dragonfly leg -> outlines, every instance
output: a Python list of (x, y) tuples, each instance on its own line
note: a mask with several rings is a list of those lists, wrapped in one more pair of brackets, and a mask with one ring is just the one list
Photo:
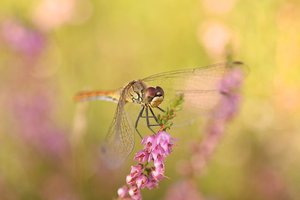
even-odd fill
[(142, 137), (139, 131), (138, 130), (138, 125), (139, 121), (143, 114), (145, 107), (143, 106), (139, 114), (135, 123), (135, 128), (140, 137), (142, 138)]
[(154, 133), (156, 132), (150, 127), (153, 125), (150, 124), (149, 117), (148, 108), (149, 108), (147, 105), (146, 110), (146, 117), (147, 127)]
[(158, 120), (153, 111), (151, 107), (149, 107), (150, 111), (151, 112), (153, 117), (157, 123), (158, 124), (159, 124)]
[(157, 107), (160, 111), (165, 112), (165, 110), (159, 107)]
[(143, 139), (143, 138), (138, 129), (136, 127), (136, 132), (137, 132), (141, 139)]

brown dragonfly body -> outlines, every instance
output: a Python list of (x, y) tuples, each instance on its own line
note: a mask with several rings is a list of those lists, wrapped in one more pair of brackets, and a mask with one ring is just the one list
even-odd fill
[[(120, 90), (110, 91), (99, 91), (81, 92), (75, 96), (75, 101), (81, 101), (102, 100), (107, 101), (118, 102), (122, 93), (122, 91), (126, 91), (123, 97), (126, 103), (131, 102), (129, 103), (134, 103), (142, 105), (142, 108), (139, 114), (135, 123), (135, 128), (139, 135), (142, 137), (140, 133), (137, 128), (140, 118), (145, 118), (147, 123), (148, 128), (153, 132), (156, 132), (150, 127), (154, 126), (158, 126), (158, 120), (152, 109), (153, 108), (157, 108), (164, 112), (164, 110), (158, 106), (164, 101), (164, 92), (162, 88), (158, 86), (154, 87), (147, 87), (143, 81), (139, 80), (135, 80), (127, 84), (124, 88)], [(154, 118), (157, 124), (150, 124), (149, 118)], [(145, 111), (145, 117), (143, 115)]]
[[(145, 118), (147, 123), (148, 128), (154, 132), (152, 126), (159, 126), (158, 120), (152, 109), (158, 109), (163, 112), (165, 111), (160, 108), (161, 103), (168, 98), (174, 98), (174, 95), (179, 93), (183, 95), (184, 101), (183, 105), (187, 108), (192, 108), (193, 112), (200, 110), (210, 111), (217, 105), (221, 96), (224, 95), (220, 90), (221, 84), (224, 76), (234, 70), (243, 68), (243, 63), (239, 62), (229, 62), (211, 65), (204, 67), (200, 67), (189, 69), (177, 70), (155, 74), (142, 79), (131, 81), (122, 88), (112, 91), (99, 91), (81, 92), (74, 97), (78, 101), (89, 101), (98, 100), (111, 101), (118, 104), (113, 120), (106, 137), (103, 150), (106, 163), (113, 168), (121, 164), (130, 153), (134, 146), (134, 127), (141, 137), (141, 135), (137, 129), (140, 118)], [(130, 122), (125, 111), (125, 105), (128, 103), (133, 103), (141, 105), (141, 110), (139, 113), (134, 126)], [(155, 120), (156, 124), (150, 124), (150, 118)], [(164, 89), (168, 93), (165, 95)]]

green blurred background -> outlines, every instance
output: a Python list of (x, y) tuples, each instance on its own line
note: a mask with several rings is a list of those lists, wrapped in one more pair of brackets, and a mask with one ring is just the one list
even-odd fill
[[(38, 199), (60, 200), (87, 199), (112, 199), (117, 197), (116, 190), (125, 183), (125, 177), (129, 170), (130, 160), (117, 173), (103, 169), (97, 153), (113, 116), (115, 105), (108, 102), (96, 102), (78, 105), (73, 100), (74, 94), (83, 89), (113, 89), (122, 86), (129, 81), (163, 71), (202, 66), (230, 59), (243, 61), (250, 69), (243, 88), (243, 99), (240, 112), (228, 128), (204, 172), (197, 180), (197, 189), (203, 199), (218, 199), (222, 200), (243, 199), (300, 199), (300, 124), (300, 2), (296, 0), (270, 0), (254, 1), (246, 0), (138, 1), (134, 0), (120, 1), (86, 0), (1, 0), (0, 5), (0, 145), (0, 199)], [(172, 155), (168, 158), (166, 175), (170, 178), (164, 180), (158, 189), (143, 192), (144, 199), (164, 199), (168, 189), (172, 184), (181, 179), (176, 167), (180, 160), (188, 157), (188, 146), (191, 139), (203, 137), (197, 125), (179, 130), (173, 135), (180, 140)]]

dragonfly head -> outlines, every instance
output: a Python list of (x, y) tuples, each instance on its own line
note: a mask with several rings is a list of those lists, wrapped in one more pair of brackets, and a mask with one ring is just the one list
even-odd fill
[(153, 107), (158, 107), (162, 102), (164, 98), (164, 91), (161, 87), (157, 86), (155, 88), (153, 87), (148, 87), (145, 92), (145, 99), (146, 103), (150, 104)]

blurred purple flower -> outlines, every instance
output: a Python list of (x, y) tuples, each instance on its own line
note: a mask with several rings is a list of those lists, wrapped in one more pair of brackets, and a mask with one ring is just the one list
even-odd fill
[(44, 49), (46, 45), (45, 42), (46, 39), (44, 35), (39, 31), (32, 28), (27, 27), (23, 24), (20, 22), (16, 20), (5, 20), (0, 26), (0, 36), (6, 45), (14, 51), (20, 53), (25, 56), (31, 57), (38, 56)]
[(240, 99), (239, 89), (241, 86), (244, 76), (243, 71), (238, 68), (231, 70), (228, 74), (227, 73), (224, 77), (220, 82), (219, 89), (221, 96), (219, 103), (213, 112), (211, 118), (208, 123), (206, 127), (206, 131), (207, 135), (201, 142), (195, 142), (192, 146), (191, 159), (188, 161), (183, 161), (179, 163), (178, 168), (179, 173), (185, 177), (182, 181), (170, 187), (165, 197), (166, 200), (173, 199), (177, 200), (186, 199), (200, 200), (203, 199), (198, 191), (196, 187), (195, 176), (198, 176), (202, 174), (203, 170), (211, 156), (223, 134), (224, 134), (226, 125), (234, 116), (237, 112), (239, 107)]
[(47, 174), (47, 175), (43, 180), (40, 185), (40, 191), (41, 196), (40, 198), (44, 200), (80, 200), (79, 195), (77, 191), (72, 187), (72, 180), (67, 178), (69, 177), (64, 173), (56, 173), (52, 174)]
[(196, 183), (192, 180), (182, 180), (172, 185), (169, 189), (164, 199), (167, 200), (201, 200), (203, 199), (197, 188), (197, 187)]
[(240, 68), (236, 68), (231, 71), (221, 80), (219, 90), (222, 96), (220, 101), (218, 105), (214, 111), (211, 119), (208, 123), (206, 129), (207, 135), (205, 139), (201, 143), (199, 147), (199, 144), (195, 144), (194, 151), (191, 162), (193, 169), (199, 172), (201, 172), (203, 168), (206, 164), (218, 143), (223, 134), (225, 130), (226, 125), (234, 116), (237, 112), (239, 107), (240, 101), (240, 95), (238, 91), (241, 86), (244, 76), (243, 72)]
[(11, 103), (14, 119), (17, 125), (18, 131), (23, 139), (29, 144), (40, 151), (56, 157), (60, 155), (67, 150), (67, 141), (62, 130), (55, 125), (51, 119), (51, 112), (52, 106), (50, 98), (47, 94), (41, 92), (31, 96), (25, 96), (16, 95)]
[[(132, 166), (130, 174), (126, 177), (126, 181), (127, 185), (119, 188), (118, 192), (119, 198), (123, 199), (128, 198), (135, 200), (139, 200), (142, 199), (141, 193), (141, 189), (147, 188), (152, 189), (158, 186), (159, 181), (161, 181), (165, 176), (165, 167), (164, 162), (166, 157), (172, 152), (172, 148), (174, 144), (174, 140), (166, 131), (161, 131), (156, 134), (146, 137), (142, 141), (143, 146), (144, 144), (144, 149), (139, 152), (135, 155), (134, 159), (139, 162), (136, 166)], [(153, 163), (153, 165), (149, 166), (150, 163)]]

